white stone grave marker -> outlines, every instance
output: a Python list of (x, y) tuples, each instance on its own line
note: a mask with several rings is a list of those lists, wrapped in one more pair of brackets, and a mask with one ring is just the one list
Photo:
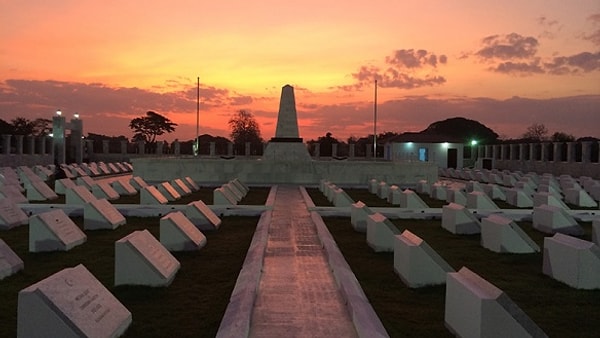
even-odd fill
[(12, 249), (0, 238), (0, 280), (12, 275), (24, 268), (24, 263)]
[(541, 206), (533, 208), (533, 227), (542, 232), (552, 234), (559, 232), (565, 234), (580, 236), (584, 234), (583, 228), (578, 224), (576, 220), (563, 209), (555, 206), (541, 205)]
[(238, 203), (237, 202), (234, 196), (233, 196), (226, 190), (222, 187), (213, 190), (213, 204), (216, 205), (235, 205)]
[(74, 187), (66, 190), (65, 199), (65, 204), (84, 205), (96, 199), (96, 198), (86, 187), (79, 185)]
[(84, 176), (80, 177), (77, 177), (76, 182), (77, 185), (83, 186), (87, 189), (91, 191), (93, 186), (96, 184), (96, 181), (90, 177), (88, 176)]
[(142, 188), (149, 186), (141, 177), (137, 176), (133, 176), (130, 180), (130, 184), (137, 190), (141, 192)]
[(18, 296), (17, 333), (19, 337), (117, 337), (122, 335), (132, 322), (132, 315), (91, 273), (82, 264), (72, 268), (66, 268), (20, 291)]
[(354, 202), (350, 196), (343, 190), (343, 189), (339, 188), (334, 190), (334, 192), (333, 203), (335, 207), (347, 207), (351, 206)]
[(559, 233), (557, 233), (552, 237), (544, 237), (543, 267), (543, 273), (574, 288), (581, 289), (600, 289), (600, 247), (594, 243)]
[(140, 204), (144, 205), (161, 204), (167, 204), (168, 200), (155, 186), (144, 186), (140, 191)]
[(375, 213), (367, 217), (367, 243), (374, 251), (379, 252), (385, 251), (390, 252), (394, 252), (394, 236), (401, 234), (401, 231), (388, 219), (383, 215), (379, 213)]
[(490, 198), (490, 197), (483, 192), (478, 191), (474, 191), (467, 194), (467, 207), (471, 209), (478, 209), (493, 210), (500, 209)]
[(583, 189), (572, 188), (564, 190), (565, 196), (565, 202), (581, 207), (597, 207), (598, 203)]
[(445, 284), (446, 279), (446, 273), (456, 271), (423, 240), (408, 230), (406, 230), (400, 235), (396, 235), (394, 243), (394, 270), (408, 287), (415, 288), (431, 285)]
[(121, 285), (169, 286), (180, 267), (180, 264), (174, 256), (147, 230), (135, 231), (119, 240), (115, 244), (115, 286)]
[(221, 220), (203, 201), (199, 200), (192, 202), (188, 203), (184, 211), (185, 216), (199, 229), (202, 231), (210, 231), (218, 229), (221, 223)]
[(25, 183), (25, 187), (27, 192), (27, 199), (30, 201), (38, 201), (53, 200), (58, 198), (58, 195), (43, 181), (36, 176), (37, 179), (34, 179)]
[(190, 188), (180, 179), (178, 178), (179, 179), (175, 179), (170, 182), (171, 184), (181, 196), (186, 196), (191, 194), (192, 192)]
[(513, 188), (509, 188), (505, 190), (506, 198), (506, 202), (511, 205), (521, 208), (529, 208), (533, 207), (533, 202), (532, 198), (521, 189)]
[(118, 192), (107, 182), (100, 182), (92, 186), (92, 193), (95, 197), (99, 199), (103, 198), (109, 200), (115, 200), (119, 199), (120, 196)]
[(363, 233), (367, 231), (367, 220), (368, 216), (374, 214), (368, 206), (361, 201), (359, 201), (351, 205), (351, 223), (355, 231), (359, 232), (363, 232)]
[(180, 211), (176, 211), (168, 214), (160, 219), (160, 241), (168, 251), (185, 251), (198, 250), (204, 247), (207, 241), (203, 233)]
[(458, 337), (548, 337), (502, 290), (501, 290), (464, 266), (457, 272), (448, 273), (446, 283), (445, 312), (445, 323), (447, 328)]
[(113, 188), (119, 195), (127, 195), (129, 196), (136, 195), (138, 191), (131, 185), (129, 181), (123, 180), (116, 180), (111, 183), (111, 184)]
[(94, 200), (84, 206), (84, 229), (87, 230), (110, 229), (115, 229), (121, 225), (126, 224), (126, 218), (109, 202), (103, 198)]
[(21, 193), (20, 186), (16, 185), (7, 185), (0, 187), (0, 198), (10, 199), (11, 200), (15, 203), (19, 204), (23, 203), (27, 203), (29, 202), (27, 198)]
[(193, 191), (197, 191), (201, 189), (200, 188), (197, 184), (191, 177), (187, 176), (185, 178), (184, 176), (184, 181)]
[(243, 192), (244, 196), (249, 192), (249, 187), (242, 182), (237, 178), (236, 178), (231, 181), (231, 182), (239, 188), (239, 190)]
[(165, 196), (168, 201), (175, 201), (181, 199), (181, 196), (169, 182), (162, 182), (156, 186), (159, 192), (164, 196)]
[(78, 245), (85, 243), (87, 236), (81, 230), (65, 213), (62, 209), (56, 209), (50, 211), (31, 216), (29, 222), (29, 252), (35, 252), (58, 251), (68, 251)]
[(532, 253), (541, 251), (539, 246), (516, 224), (510, 219), (497, 215), (493, 214), (481, 220), (481, 242), (482, 246), (494, 252), (503, 253)]
[(421, 209), (425, 209), (429, 207), (415, 192), (409, 189), (405, 189), (402, 193), (400, 197), (400, 208)]
[(19, 206), (10, 199), (2, 198), (0, 201), (0, 229), (5, 230), (13, 228), (22, 225), (28, 224), (29, 218), (19, 207)]
[(533, 194), (533, 198), (534, 208), (543, 205), (548, 205), (557, 207), (561, 208), (565, 210), (569, 210), (570, 209), (565, 203), (552, 193), (544, 192), (538, 192)]
[(66, 190), (75, 187), (76, 185), (74, 181), (68, 178), (62, 178), (64, 179), (59, 179), (55, 181), (55, 185), (54, 189), (55, 193), (62, 195), (66, 195)]
[(468, 209), (461, 205), (455, 203), (451, 203), (442, 207), (442, 220), (441, 227), (454, 234), (477, 234), (481, 232), (480, 223), (478, 220)]

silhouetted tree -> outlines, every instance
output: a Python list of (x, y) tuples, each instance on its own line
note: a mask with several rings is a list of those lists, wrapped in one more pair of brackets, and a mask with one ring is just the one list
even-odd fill
[(551, 136), (550, 140), (553, 142), (571, 142), (575, 141), (575, 136), (562, 132), (556, 132)]
[(31, 122), (32, 126), (32, 134), (35, 136), (44, 136), (49, 135), (52, 131), (52, 121), (49, 119), (42, 118), (38, 118)]
[(25, 118), (21, 117), (17, 117), (11, 121), (11, 123), (13, 127), (13, 134), (18, 135), (32, 135), (33, 133), (33, 125), (31, 121)]
[(263, 140), (260, 135), (259, 125), (254, 117), (250, 112), (243, 110), (239, 110), (232, 116), (228, 122), (231, 131), (230, 135), (234, 144), (234, 148), (237, 154), (245, 154), (245, 146), (246, 142), (250, 142), (251, 148), (253, 153), (257, 153), (258, 149), (262, 149)]
[(9, 135), (13, 134), (14, 129), (12, 125), (12, 124), (9, 123), (1, 119), (0, 120), (0, 135)]
[(522, 136), (523, 139), (526, 139), (532, 141), (542, 141), (546, 139), (547, 138), (548, 130), (544, 124), (541, 124), (535, 123), (529, 126), (528, 126), (526, 131)]
[(145, 116), (132, 119), (129, 126), (135, 133), (131, 141), (138, 141), (142, 140), (148, 143), (155, 144), (157, 136), (162, 135), (165, 133), (170, 133), (174, 131), (177, 124), (172, 122), (167, 118), (159, 114), (152, 111), (148, 111)]

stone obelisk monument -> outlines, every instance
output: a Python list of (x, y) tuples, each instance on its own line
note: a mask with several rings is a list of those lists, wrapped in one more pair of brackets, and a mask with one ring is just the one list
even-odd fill
[(269, 142), (263, 155), (263, 160), (298, 161), (310, 161), (311, 159), (307, 149), (299, 135), (296, 109), (294, 91), (293, 87), (289, 85), (285, 85), (282, 89), (275, 136)]

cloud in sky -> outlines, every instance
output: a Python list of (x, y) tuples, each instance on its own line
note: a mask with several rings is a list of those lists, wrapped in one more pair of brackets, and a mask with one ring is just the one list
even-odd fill
[[(481, 41), (483, 47), (474, 53), (480, 60), (492, 64), (488, 69), (494, 72), (506, 74), (521, 75), (523, 76), (537, 74), (566, 75), (575, 74), (582, 72), (590, 72), (600, 70), (600, 52), (582, 52), (567, 56), (556, 56), (544, 59), (538, 55), (539, 41), (535, 38), (531, 36), (524, 36), (517, 33), (512, 33), (505, 35), (493, 35), (485, 37)], [(588, 39), (592, 40), (594, 35), (589, 35)], [(546, 19), (539, 19), (544, 22)]]
[(378, 85), (384, 88), (412, 89), (416, 88), (440, 85), (446, 82), (445, 78), (435, 72), (439, 65), (446, 65), (448, 60), (446, 55), (437, 55), (422, 49), (417, 50), (413, 49), (402, 49), (394, 51), (391, 55), (385, 57), (385, 64), (387, 68), (383, 69), (377, 66), (367, 65), (361, 66), (357, 72), (351, 74), (356, 82), (350, 85), (340, 86), (337, 88), (348, 91), (357, 90), (372, 86), (374, 81), (378, 80)]

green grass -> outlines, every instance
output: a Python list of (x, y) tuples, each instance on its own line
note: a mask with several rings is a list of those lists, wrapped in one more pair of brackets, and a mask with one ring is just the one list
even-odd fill
[[(258, 221), (258, 217), (225, 217), (218, 231), (205, 233), (207, 240), (207, 245), (199, 251), (173, 253), (182, 266), (169, 287), (157, 288), (138, 286), (124, 286), (114, 287), (114, 242), (135, 230), (148, 229), (155, 237), (159, 239), (159, 219), (128, 217), (127, 224), (113, 230), (86, 231), (87, 242), (67, 252), (28, 253), (28, 226), (22, 226), (6, 231), (0, 232), (0, 236), (17, 254), (24, 261), (25, 269), (0, 281), (0, 337), (16, 337), (17, 319), (17, 297), (20, 290), (45, 278), (65, 268), (84, 264), (98, 280), (114, 294), (132, 314), (133, 321), (126, 334), (127, 337), (156, 337), (179, 336), (214, 337), (224, 313)], [(83, 218), (71, 218), (81, 227)]]
[[(457, 271), (464, 265), (501, 289), (535, 322), (551, 337), (598, 337), (598, 323), (591, 318), (600, 318), (600, 290), (587, 291), (574, 289), (542, 274), (542, 253), (528, 254), (498, 254), (481, 247), (479, 235), (464, 236), (454, 235), (441, 228), (441, 221), (393, 220), (400, 229), (408, 229), (423, 239)], [(325, 222), (380, 318), (391, 336), (436, 337), (451, 336), (444, 325), (445, 286), (439, 286), (413, 289), (407, 288), (393, 270), (393, 253), (374, 253), (366, 243), (366, 234), (353, 231), (349, 218), (325, 218)], [(521, 228), (542, 248), (544, 235), (531, 228), (531, 223), (520, 223)], [(583, 238), (587, 240), (591, 238), (590, 223), (584, 223), (585, 234)]]

